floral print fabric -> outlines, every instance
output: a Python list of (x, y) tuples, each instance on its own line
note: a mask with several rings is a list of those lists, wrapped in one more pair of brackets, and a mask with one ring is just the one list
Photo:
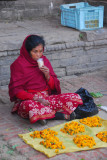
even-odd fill
[(45, 107), (42, 103), (32, 100), (17, 101), (14, 106), (12, 112), (17, 111), (20, 116), (24, 118), (29, 118), (31, 123), (33, 123), (37, 121), (38, 120), (46, 119), (50, 119), (55, 117), (55, 113), (58, 112), (63, 112), (63, 113), (68, 115), (72, 113), (78, 106), (83, 104), (82, 100), (78, 94), (74, 93), (66, 93), (57, 95), (53, 95), (49, 96), (47, 91), (41, 91), (43, 92), (38, 92), (35, 94), (34, 95), (39, 98), (42, 98), (49, 101), (50, 103), (50, 105), (46, 106)]

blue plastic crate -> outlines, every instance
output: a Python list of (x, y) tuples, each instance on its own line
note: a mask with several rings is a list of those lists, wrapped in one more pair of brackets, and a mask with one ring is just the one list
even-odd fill
[(92, 6), (85, 2), (81, 2), (79, 3), (68, 4), (62, 5), (60, 6), (61, 12), (61, 24), (64, 26), (66, 26), (74, 28), (80, 30), (92, 30), (100, 28), (104, 27), (103, 26), (103, 20), (104, 10), (104, 6), (97, 6), (99, 7)]

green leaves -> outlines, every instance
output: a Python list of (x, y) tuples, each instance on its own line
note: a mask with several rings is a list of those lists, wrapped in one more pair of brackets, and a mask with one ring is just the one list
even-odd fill
[(5, 153), (12, 155), (14, 151), (12, 150), (10, 150)]
[(94, 93), (96, 92), (90, 92), (90, 95), (95, 98), (98, 98), (103, 96), (104, 95), (99, 92)]
[(13, 145), (11, 149), (10, 147), (9, 150), (5, 153), (12, 155), (15, 149), (18, 145)]
[(80, 39), (83, 39), (83, 34), (81, 32), (79, 35)]
[(18, 145), (13, 145), (12, 147), (13, 151)]
[(99, 107), (101, 107), (103, 105), (99, 104), (95, 104)]
[(28, 128), (23, 130), (27, 130), (31, 132), (32, 131), (34, 130), (32, 128)]
[(32, 128), (28, 128), (29, 131), (33, 131), (33, 129)]

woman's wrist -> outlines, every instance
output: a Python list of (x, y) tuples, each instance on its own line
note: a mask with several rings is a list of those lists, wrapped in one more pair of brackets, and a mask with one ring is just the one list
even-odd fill
[(47, 82), (48, 81), (50, 80), (50, 76), (49, 74), (46, 78)]

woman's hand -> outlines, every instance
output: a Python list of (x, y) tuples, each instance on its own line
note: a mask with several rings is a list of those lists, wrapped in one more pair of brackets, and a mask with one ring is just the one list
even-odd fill
[(34, 100), (41, 103), (45, 106), (46, 106), (50, 105), (50, 102), (49, 101), (42, 98), (38, 98), (34, 96), (33, 99)]
[(47, 100), (40, 98), (39, 97), (37, 101), (41, 103), (45, 106), (51, 105), (49, 104), (51, 103)]
[(50, 78), (49, 69), (49, 68), (45, 66), (43, 66), (39, 69), (44, 73), (46, 79), (47, 79), (48, 82)]

